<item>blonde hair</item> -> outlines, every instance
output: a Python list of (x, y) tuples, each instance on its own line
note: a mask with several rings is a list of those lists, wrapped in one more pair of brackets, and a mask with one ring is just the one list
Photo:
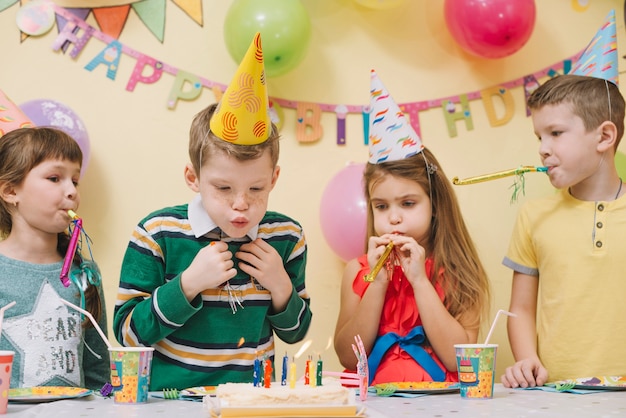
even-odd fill
[[(469, 328), (480, 328), (482, 318), (489, 314), (490, 298), (490, 288), (488, 278), (466, 226), (453, 188), (435, 157), (428, 149), (424, 148), (420, 153), (404, 159), (376, 164), (368, 163), (364, 175), (365, 197), (370, 203), (370, 193), (374, 185), (384, 176), (389, 175), (417, 182), (431, 198), (432, 216), (426, 252), (428, 256), (432, 256), (434, 263), (434, 272), (443, 271), (445, 296), (444, 303), (451, 314)], [(375, 236), (372, 205), (368, 204), (367, 236)], [(479, 312), (478, 316), (471, 317), (464, 315), (468, 312)], [(435, 273), (433, 280), (439, 275)]]
[(227, 141), (223, 140), (210, 131), (210, 121), (218, 104), (211, 104), (196, 115), (193, 120), (190, 128), (189, 151), (190, 160), (197, 175), (199, 176), (200, 169), (212, 155), (221, 152), (238, 160), (242, 161), (255, 159), (261, 157), (267, 150), (270, 154), (271, 161), (274, 168), (277, 165), (279, 156), (279, 140), (280, 138), (277, 127), (272, 123), (270, 135), (267, 140), (259, 144), (253, 145), (244, 145), (234, 144)]
[(614, 149), (616, 150), (624, 133), (625, 101), (618, 87), (613, 83), (603, 79), (593, 77), (574, 75), (560, 75), (546, 81), (536, 90), (530, 96), (527, 101), (528, 109), (537, 110), (547, 105), (555, 105), (563, 103), (569, 103), (574, 114), (582, 119), (586, 130), (590, 131), (596, 128), (606, 121), (612, 122), (617, 127), (617, 136)]

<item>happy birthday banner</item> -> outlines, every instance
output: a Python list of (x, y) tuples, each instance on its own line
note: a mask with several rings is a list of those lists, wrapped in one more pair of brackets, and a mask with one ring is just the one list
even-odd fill
[[(122, 44), (116, 39), (98, 30), (60, 6), (53, 4), (55, 13), (67, 21), (54, 41), (52, 47), (54, 51), (62, 50), (64, 54), (72, 47), (68, 55), (75, 59), (91, 39), (95, 38), (106, 43), (106, 47), (83, 68), (91, 71), (103, 64), (106, 68), (106, 75), (110, 80), (115, 80), (122, 56), (127, 55), (136, 59), (136, 64), (126, 85), (126, 90), (132, 92), (138, 83), (153, 84), (160, 80), (164, 72), (173, 75), (174, 79), (166, 104), (167, 108), (173, 110), (179, 100), (192, 101), (199, 98), (205, 88), (210, 89), (218, 102), (227, 86), (185, 71), (151, 57)], [(450, 137), (457, 137), (456, 122), (464, 121), (467, 130), (473, 130), (473, 122), (469, 104), (469, 100), (482, 100), (491, 127), (502, 126), (509, 122), (514, 114), (514, 102), (511, 89), (523, 86), (526, 97), (539, 86), (538, 79), (547, 76), (554, 77), (560, 70), (567, 74), (582, 52), (551, 66), (526, 76), (478, 91), (437, 99), (399, 104), (400, 109), (407, 115), (415, 131), (421, 136), (419, 112), (441, 107)], [(282, 123), (282, 108), (295, 109), (297, 118), (296, 129), (296, 139), (302, 143), (310, 143), (318, 141), (323, 135), (321, 120), (322, 111), (336, 114), (336, 144), (341, 145), (346, 144), (346, 118), (348, 114), (361, 114), (363, 119), (364, 141), (367, 145), (369, 134), (369, 105), (349, 105), (306, 102), (270, 97), (270, 109), (273, 121), (280, 127)], [(504, 107), (504, 114), (499, 117), (496, 113), (495, 101), (499, 101)], [(144, 71), (150, 73), (144, 76)]]

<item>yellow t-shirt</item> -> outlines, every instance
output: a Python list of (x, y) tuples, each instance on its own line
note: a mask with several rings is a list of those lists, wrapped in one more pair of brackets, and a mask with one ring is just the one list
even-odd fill
[(508, 252), (502, 263), (516, 271), (539, 277), (537, 328), (539, 357), (549, 372), (549, 381), (603, 375), (626, 375), (626, 196), (610, 202), (589, 202), (577, 200), (565, 190), (552, 196), (527, 202), (521, 208), (513, 232)]

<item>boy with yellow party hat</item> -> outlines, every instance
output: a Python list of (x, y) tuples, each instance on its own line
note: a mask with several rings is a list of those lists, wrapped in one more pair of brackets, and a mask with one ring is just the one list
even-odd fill
[(191, 124), (189, 148), (190, 163), (185, 167), (185, 179), (189, 188), (197, 194), (190, 203), (157, 210), (143, 219), (134, 230), (122, 264), (119, 290), (114, 316), (114, 331), (119, 342), (125, 346), (151, 346), (155, 348), (150, 386), (151, 390), (212, 385), (229, 382), (252, 382), (255, 359), (274, 358), (274, 334), (287, 343), (296, 343), (306, 335), (312, 316), (305, 287), (305, 273), (307, 248), (302, 228), (298, 222), (280, 213), (267, 211), (269, 194), (278, 180), (279, 135), (269, 116), (261, 39), (257, 34), (219, 104), (212, 104), (197, 114)]
[(553, 187), (559, 189), (558, 193), (526, 202), (520, 209), (503, 265), (513, 269), (513, 278), (510, 311), (518, 315), (508, 321), (509, 338), (516, 363), (506, 369), (501, 382), (507, 387), (541, 386), (547, 382), (575, 379), (588, 383), (601, 381), (596, 376), (613, 376), (626, 375), (626, 322), (622, 320), (626, 315), (626, 281), (623, 276), (626, 266), (626, 205), (623, 184), (615, 165), (615, 154), (624, 132), (625, 101), (617, 86), (618, 77), (615, 20), (615, 13), (611, 12), (575, 66), (572, 74), (558, 76), (543, 83), (528, 99), (535, 135), (540, 139), (539, 154)]

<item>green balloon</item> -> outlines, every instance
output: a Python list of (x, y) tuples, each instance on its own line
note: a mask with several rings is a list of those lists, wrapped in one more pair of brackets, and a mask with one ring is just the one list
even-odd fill
[(235, 62), (240, 63), (249, 47), (256, 33), (260, 31), (266, 76), (271, 77), (284, 74), (296, 67), (305, 56), (310, 39), (311, 25), (308, 15), (300, 0), (235, 0), (227, 11), (224, 24), (224, 36), (226, 47)]
[(626, 179), (626, 154), (623, 153), (619, 151), (617, 151), (615, 155), (615, 162), (618, 173), (618, 174), (622, 179)]

